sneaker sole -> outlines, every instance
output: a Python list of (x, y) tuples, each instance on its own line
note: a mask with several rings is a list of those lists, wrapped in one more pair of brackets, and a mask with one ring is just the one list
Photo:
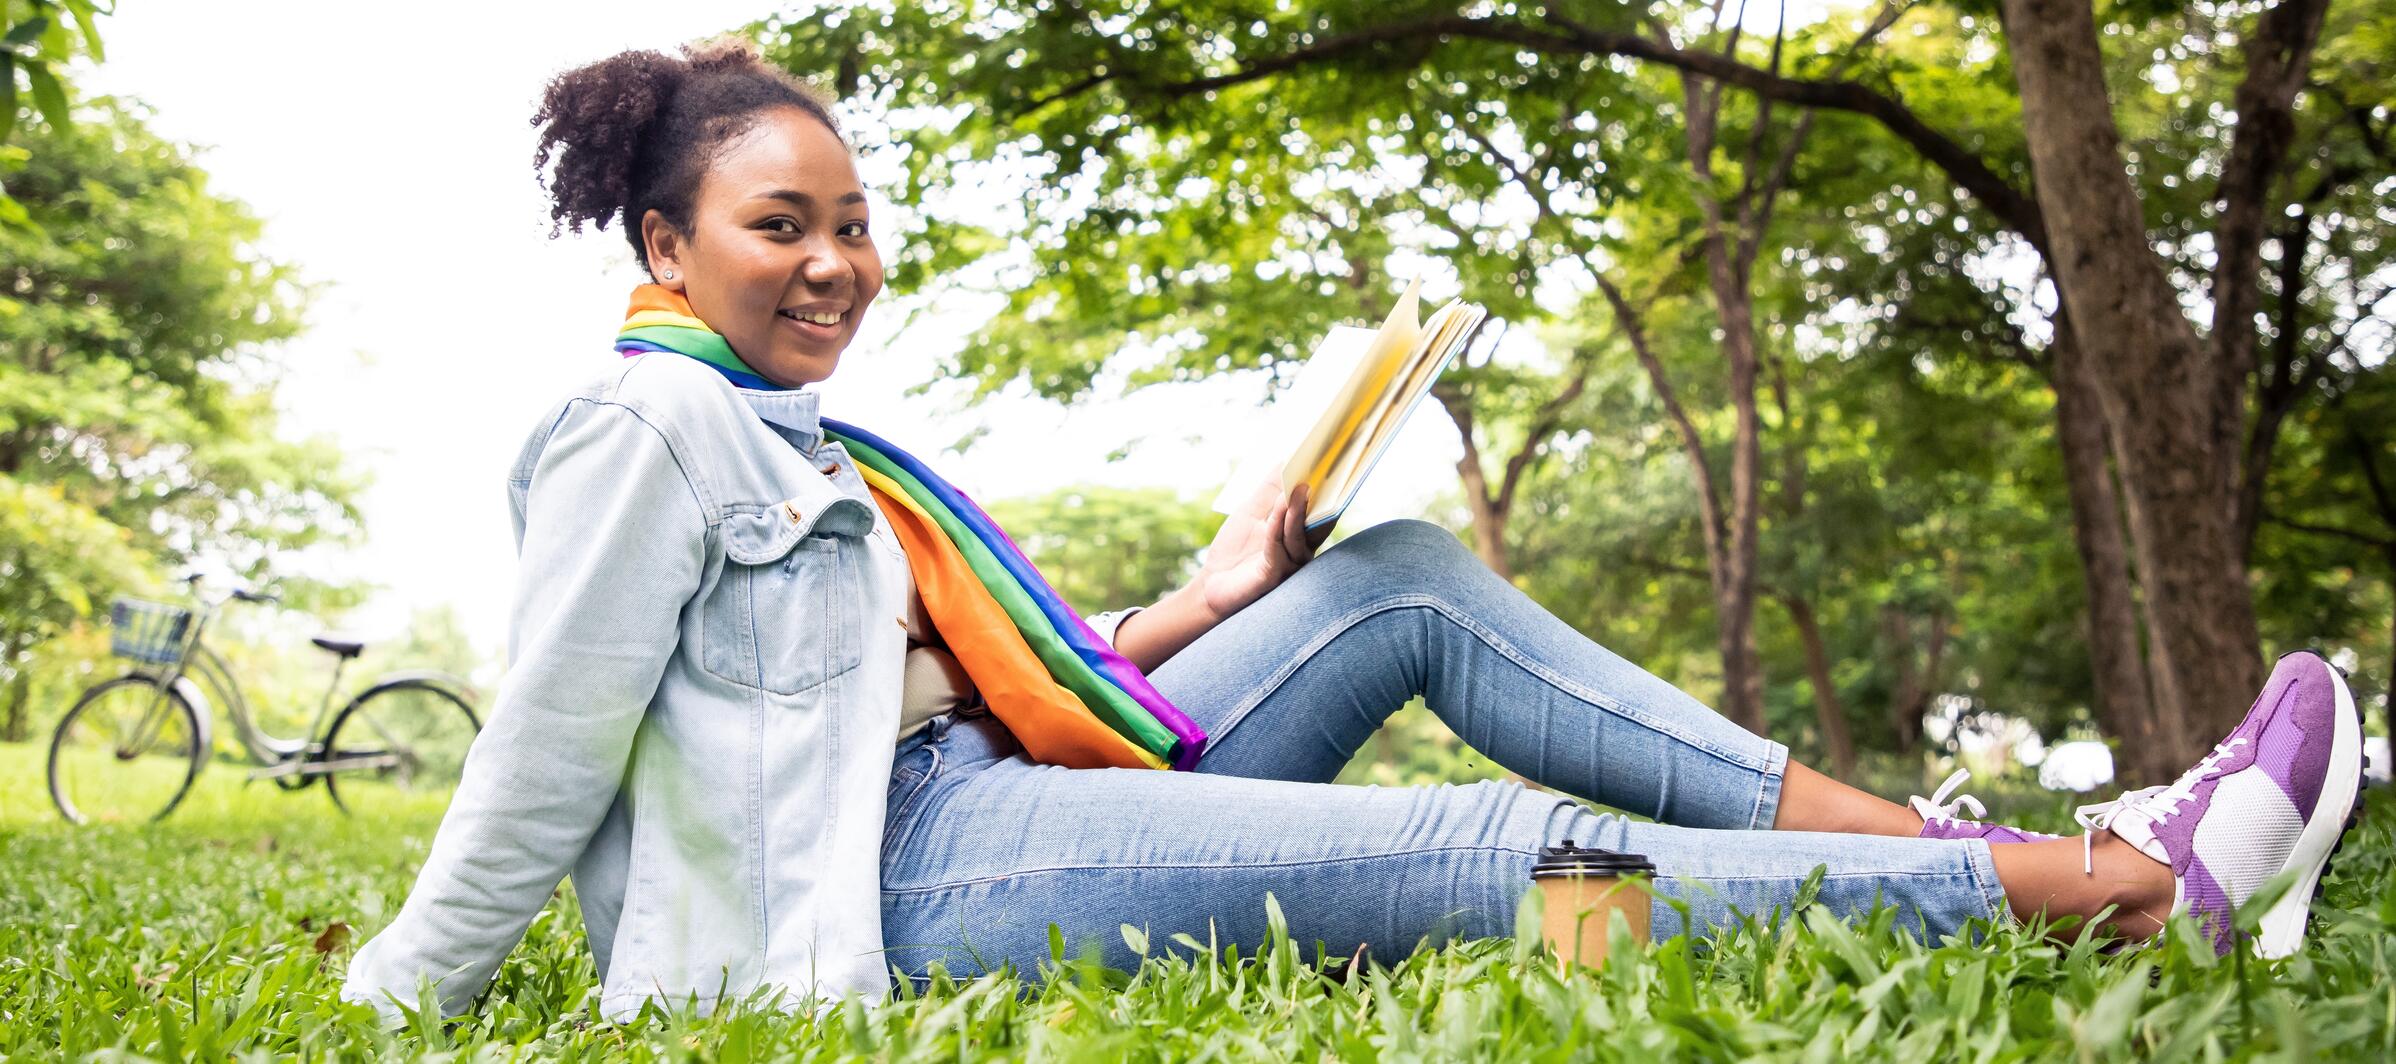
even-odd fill
[[(2360, 715), (2340, 670), (2322, 660), (2335, 692), (2333, 745), (2323, 789), (2290, 856), (2279, 871), (2302, 868), (2305, 874), (2263, 915), (2254, 947), (2257, 956), (2269, 959), (2293, 955), (2303, 945), (2314, 901), (2321, 891), (2320, 879), (2348, 830), (2359, 820), (2363, 771)], [(2341, 766), (2352, 766), (2352, 771), (2341, 771)]]

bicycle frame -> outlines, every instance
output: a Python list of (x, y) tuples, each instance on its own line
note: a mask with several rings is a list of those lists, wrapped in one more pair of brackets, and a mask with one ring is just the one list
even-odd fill
[[(172, 666), (152, 673), (159, 693), (150, 711), (145, 716), (138, 746), (146, 746), (165, 719), (166, 692), (182, 686), (187, 678), (194, 678), (223, 704), (248, 757), (259, 766), (273, 766), (295, 760), (314, 746), (312, 737), (321, 733), (333, 708), (333, 700), (349, 660), (339, 658), (312, 721), (299, 739), (270, 735), (256, 724), (245, 695), (224, 659), (202, 642), (205, 630), (225, 604), (221, 600), (197, 613), (181, 652)], [(204, 703), (193, 707), (205, 722), (211, 708)]]
[[(269, 765), (286, 760), (305, 751), (311, 743), (308, 738), (285, 738), (268, 734), (256, 724), (246, 697), (227, 664), (213, 649), (203, 645), (197, 645), (188, 659), (189, 668), (225, 707), (235, 732), (253, 762)], [(320, 709), (308, 735), (323, 723), (324, 711)]]

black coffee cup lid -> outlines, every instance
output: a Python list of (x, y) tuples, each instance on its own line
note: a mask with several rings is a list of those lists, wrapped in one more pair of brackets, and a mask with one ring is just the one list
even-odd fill
[(1545, 846), (1541, 848), (1532, 873), (1534, 878), (1574, 875), (1587, 876), (1618, 875), (1633, 873), (1653, 874), (1657, 868), (1645, 855), (1576, 846), (1569, 837), (1559, 846)]

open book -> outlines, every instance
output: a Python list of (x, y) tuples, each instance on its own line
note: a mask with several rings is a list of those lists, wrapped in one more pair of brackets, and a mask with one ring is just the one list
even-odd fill
[(1277, 405), (1292, 413), (1273, 419), (1213, 504), (1217, 513), (1234, 513), (1265, 484), (1277, 480), (1285, 492), (1302, 481), (1311, 487), (1307, 526), (1314, 530), (1335, 521), (1353, 500), (1368, 473), (1446, 366), (1467, 346), (1486, 315), (1482, 306), (1452, 300), (1423, 321), (1418, 318), (1419, 277), (1409, 287), (1377, 330), (1339, 325), (1326, 334)]

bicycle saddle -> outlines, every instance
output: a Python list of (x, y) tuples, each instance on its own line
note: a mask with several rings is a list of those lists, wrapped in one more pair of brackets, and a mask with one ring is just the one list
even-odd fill
[(311, 641), (314, 645), (346, 659), (358, 656), (364, 648), (364, 641), (327, 633), (313, 637)]

